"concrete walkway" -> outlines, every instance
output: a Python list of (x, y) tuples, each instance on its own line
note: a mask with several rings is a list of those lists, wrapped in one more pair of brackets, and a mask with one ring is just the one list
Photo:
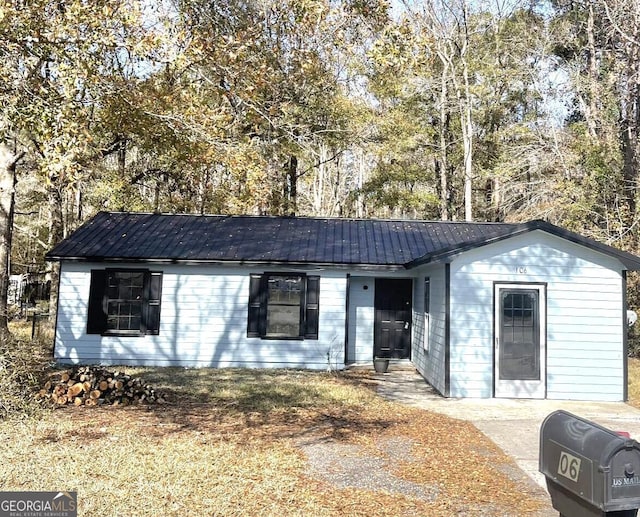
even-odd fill
[(584, 402), (512, 399), (445, 399), (435, 392), (414, 369), (404, 366), (395, 368), (392, 366), (387, 374), (375, 374), (379, 393), (386, 398), (403, 403), (471, 422), (506, 453), (514, 459), (519, 467), (539, 485), (546, 489), (545, 477), (538, 472), (539, 434), (540, 427), (545, 417), (555, 410), (562, 409), (595, 422), (614, 431), (626, 431), (634, 438), (640, 440), (640, 410), (623, 403)]

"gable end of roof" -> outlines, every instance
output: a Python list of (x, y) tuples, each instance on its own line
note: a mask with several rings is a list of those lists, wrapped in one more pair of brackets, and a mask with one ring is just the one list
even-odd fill
[(590, 249), (618, 259), (624, 265), (627, 270), (636, 271), (640, 270), (640, 258), (630, 253), (562, 228), (543, 220), (534, 220), (514, 225), (512, 229), (502, 234), (470, 241), (460, 246), (454, 246), (426, 255), (406, 264), (407, 269), (430, 263), (451, 261), (454, 257), (471, 250), (495, 243), (520, 235), (534, 231), (539, 230)]

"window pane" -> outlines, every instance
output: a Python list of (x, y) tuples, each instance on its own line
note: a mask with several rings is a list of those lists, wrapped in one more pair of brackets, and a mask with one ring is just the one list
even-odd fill
[(271, 276), (268, 280), (267, 321), (266, 329), (267, 335), (272, 335), (288, 337), (299, 337), (300, 331), (301, 305), (303, 301), (303, 276)]
[(109, 301), (108, 304), (108, 311), (107, 311), (109, 315), (117, 316), (119, 312), (119, 303), (116, 301)]
[(118, 328), (118, 318), (114, 316), (108, 316), (107, 319), (107, 330), (117, 330)]
[(129, 330), (139, 330), (141, 325), (141, 317), (139, 316), (133, 316), (128, 320), (129, 326)]
[(300, 305), (301, 298), (302, 278), (300, 277), (271, 277), (268, 282), (269, 290), (269, 302), (272, 303), (292, 305)]
[(267, 334), (295, 337), (299, 336), (300, 316), (300, 312), (299, 307), (295, 306), (277, 305), (269, 305), (267, 309)]
[(141, 326), (143, 307), (143, 298), (144, 272), (132, 272), (116, 271), (108, 273), (107, 306), (107, 329), (115, 331), (136, 330), (140, 330)]
[(505, 327), (509, 327), (513, 325), (513, 309), (509, 309), (505, 307), (503, 312), (503, 316), (502, 320)]
[(502, 300), (503, 305), (500, 352), (500, 367), (499, 376), (501, 380), (538, 380), (540, 375), (540, 363), (539, 358), (540, 354), (536, 312), (537, 302), (535, 294), (527, 293), (507, 293)]

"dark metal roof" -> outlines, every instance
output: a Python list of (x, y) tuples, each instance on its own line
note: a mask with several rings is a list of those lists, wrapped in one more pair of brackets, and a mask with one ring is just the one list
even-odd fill
[(525, 232), (540, 229), (616, 257), (629, 269), (640, 270), (640, 258), (541, 221), (520, 224), (451, 222), (252, 216), (211, 216), (100, 212), (47, 254), (47, 261), (160, 261), (205, 263), (210, 262), (363, 266), (392, 268), (411, 267), (437, 260), (445, 260), (458, 253)]

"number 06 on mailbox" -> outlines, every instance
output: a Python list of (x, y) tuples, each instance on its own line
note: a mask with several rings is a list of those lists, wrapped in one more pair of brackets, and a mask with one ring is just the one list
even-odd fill
[(540, 434), (539, 470), (545, 476), (553, 507), (564, 517), (636, 517), (640, 502), (640, 444), (634, 440), (622, 436), (597, 424), (567, 412), (560, 410), (549, 414), (542, 423)]

